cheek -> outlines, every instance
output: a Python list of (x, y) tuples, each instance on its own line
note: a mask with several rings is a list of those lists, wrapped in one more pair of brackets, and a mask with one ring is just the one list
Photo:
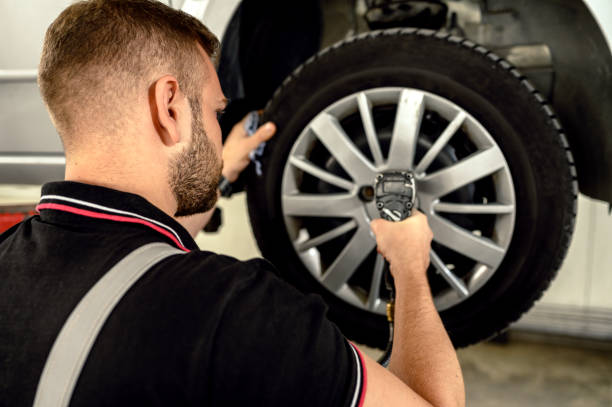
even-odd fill
[(212, 143), (216, 151), (221, 158), (222, 152), (222, 138), (221, 131), (218, 125), (216, 124), (212, 126), (209, 127), (211, 127), (206, 133), (210, 142)]
[(223, 149), (221, 140), (217, 143), (215, 143), (215, 147), (216, 147), (217, 154), (220, 160), (222, 160), (223, 154)]
[(222, 133), (220, 128), (218, 124), (216, 124), (213, 138), (213, 142), (217, 148), (217, 151), (221, 154), (223, 146), (222, 137)]
[(213, 144), (220, 155), (222, 151), (222, 134), (220, 126), (217, 119), (216, 112), (214, 115), (210, 116), (206, 123), (210, 124), (207, 126), (206, 133), (209, 139)]

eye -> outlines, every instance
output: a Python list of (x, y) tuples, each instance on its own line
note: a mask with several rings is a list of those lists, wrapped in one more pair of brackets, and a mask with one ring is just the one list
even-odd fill
[(218, 120), (220, 120), (223, 115), (225, 112), (225, 110), (218, 110), (216, 111), (217, 119)]

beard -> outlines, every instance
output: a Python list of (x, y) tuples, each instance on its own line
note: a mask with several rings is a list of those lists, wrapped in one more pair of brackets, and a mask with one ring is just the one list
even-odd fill
[(196, 98), (189, 98), (192, 117), (192, 140), (188, 147), (171, 161), (169, 174), (170, 180), (170, 186), (177, 203), (177, 208), (175, 216), (186, 216), (208, 211), (214, 207), (218, 198), (217, 191), (222, 169), (222, 160), (218, 155), (214, 146), (207, 137), (203, 124), (200, 101)]

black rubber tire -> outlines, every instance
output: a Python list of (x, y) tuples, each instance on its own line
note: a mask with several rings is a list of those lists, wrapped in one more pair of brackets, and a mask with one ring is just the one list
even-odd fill
[(560, 124), (551, 108), (531, 84), (506, 61), (468, 40), (429, 30), (394, 29), (367, 33), (341, 42), (315, 55), (293, 73), (276, 92), (266, 108), (266, 120), (273, 120), (280, 131), (266, 147), (263, 158), (263, 176), (250, 172), (247, 186), (248, 204), (253, 231), (263, 255), (277, 266), (283, 276), (303, 291), (320, 293), (330, 307), (329, 315), (350, 339), (373, 346), (384, 347), (387, 340), (387, 325), (384, 317), (356, 308), (331, 294), (315, 280), (298, 259), (285, 229), (280, 199), (281, 177), (289, 152), (297, 137), (311, 119), (336, 100), (359, 91), (382, 86), (412, 87), (439, 95), (455, 103), (471, 114), (489, 131), (506, 157), (514, 182), (517, 205), (515, 229), (506, 257), (489, 281), (468, 299), (442, 312), (441, 317), (455, 346), (461, 347), (486, 339), (502, 331), (531, 307), (549, 285), (566, 254), (574, 227), (578, 189), (571, 151)]

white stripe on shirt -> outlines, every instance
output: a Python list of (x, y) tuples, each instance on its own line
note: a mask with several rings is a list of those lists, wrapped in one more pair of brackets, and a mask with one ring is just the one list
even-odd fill
[(173, 229), (166, 225), (158, 221), (130, 212), (120, 210), (96, 204), (72, 198), (56, 195), (43, 195), (40, 200), (50, 199), (64, 201), (74, 203), (93, 208), (103, 210), (110, 212), (124, 215), (128, 215), (134, 217), (150, 222), (162, 227), (170, 232), (176, 237), (180, 244), (180, 245), (184, 247), (184, 245), (179, 236)]
[(359, 401), (360, 392), (361, 388), (361, 380), (362, 380), (361, 376), (362, 368), (361, 361), (357, 352), (353, 345), (349, 342), (350, 347), (353, 352), (356, 361), (357, 371), (357, 377), (354, 396), (350, 405), (352, 407), (356, 407)]

